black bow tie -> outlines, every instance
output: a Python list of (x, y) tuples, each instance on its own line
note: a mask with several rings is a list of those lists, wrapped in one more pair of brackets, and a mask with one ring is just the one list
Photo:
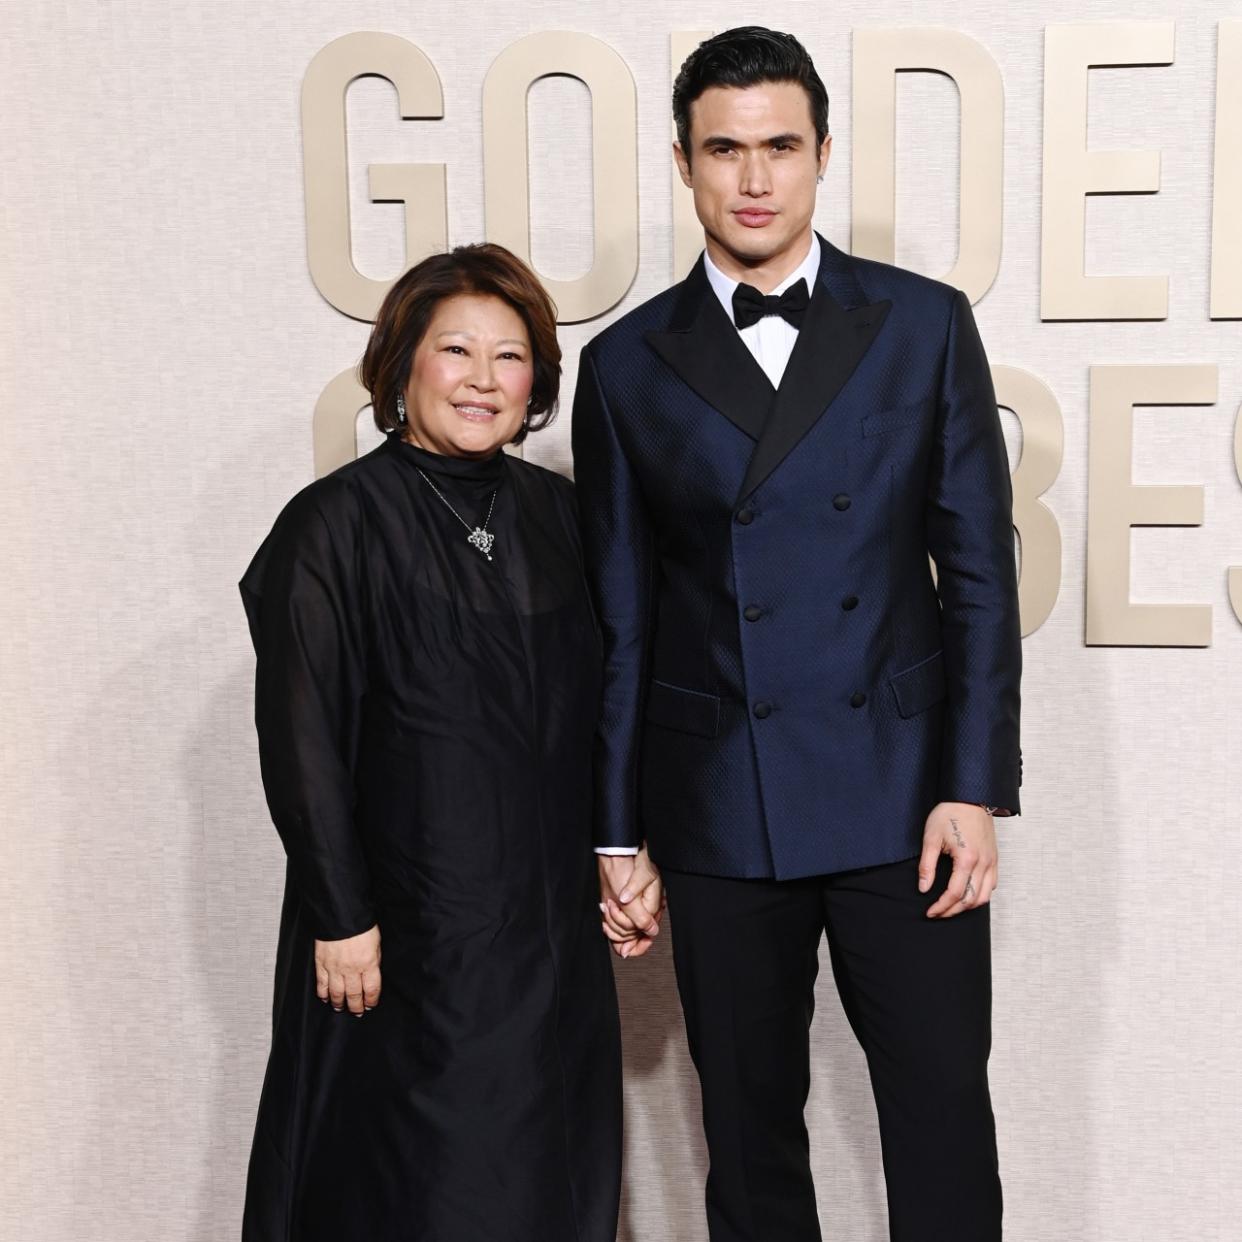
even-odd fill
[(747, 328), (769, 315), (780, 316), (794, 327), (799, 328), (810, 299), (805, 279), (799, 279), (782, 294), (765, 296), (757, 288), (741, 282), (735, 289), (732, 300), (734, 323), (739, 330)]

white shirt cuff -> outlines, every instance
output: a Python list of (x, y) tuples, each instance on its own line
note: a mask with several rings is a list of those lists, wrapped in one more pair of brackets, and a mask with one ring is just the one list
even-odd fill
[(639, 851), (638, 847), (596, 847), (594, 851), (597, 855), (616, 856), (635, 856)]

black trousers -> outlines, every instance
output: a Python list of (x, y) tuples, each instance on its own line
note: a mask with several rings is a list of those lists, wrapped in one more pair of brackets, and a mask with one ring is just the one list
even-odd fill
[(927, 920), (924, 912), (948, 881), (949, 860), (944, 858), (930, 894), (917, 892), (917, 860), (796, 881), (736, 880), (665, 871), (676, 971), (692, 1056), (700, 1077), (710, 1165), (706, 1197), (711, 1242), (821, 1242), (803, 1113), (810, 1082), (809, 1038), (820, 937), (827, 932), (835, 981), (850, 1024), (866, 1055), (878, 1113), (892, 1242), (997, 1242), (1001, 1237), (1001, 1191), (987, 1074), (991, 1008), (989, 912), (986, 907), (946, 920)]

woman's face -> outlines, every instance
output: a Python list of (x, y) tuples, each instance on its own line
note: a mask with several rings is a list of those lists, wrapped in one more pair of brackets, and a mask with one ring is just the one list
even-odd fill
[(403, 436), (419, 447), (444, 455), (458, 457), (488, 457), (517, 434), (523, 422), (534, 379), (533, 355), (523, 318), (506, 301), (491, 295), (463, 294), (441, 300), (414, 354), (405, 394), (407, 424)]

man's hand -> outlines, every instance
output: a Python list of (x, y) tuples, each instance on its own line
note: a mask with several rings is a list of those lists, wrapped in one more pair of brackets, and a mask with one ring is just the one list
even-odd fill
[(317, 995), (321, 1001), (330, 1002), (335, 1010), (340, 1011), (347, 1004), (350, 1011), (358, 1017), (378, 1004), (381, 990), (380, 957), (380, 932), (377, 924), (367, 931), (346, 939), (314, 942), (314, 958)]
[(988, 903), (997, 883), (998, 852), (992, 816), (981, 806), (946, 801), (937, 805), (927, 818), (919, 867), (919, 892), (928, 892), (934, 880), (939, 854), (949, 854), (953, 860), (952, 874), (946, 890), (926, 912), (929, 918), (947, 918)]
[(665, 902), (662, 883), (658, 871), (651, 862), (645, 845), (637, 855), (598, 855), (599, 866), (602, 926), (616, 953), (625, 958), (641, 956), (649, 949), (653, 937), (658, 934)]

